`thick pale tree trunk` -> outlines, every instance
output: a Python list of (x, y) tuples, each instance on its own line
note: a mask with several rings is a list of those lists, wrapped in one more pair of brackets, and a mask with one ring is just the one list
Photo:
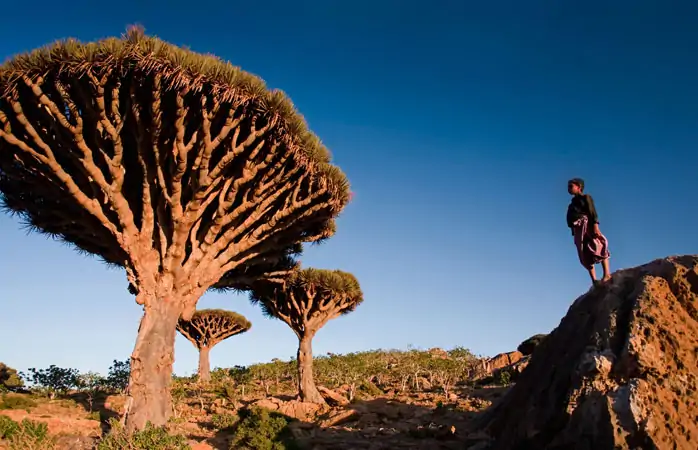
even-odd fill
[(312, 339), (314, 334), (305, 335), (299, 339), (299, 348), (297, 356), (297, 360), (299, 373), (299, 393), (302, 401), (312, 403), (323, 404), (326, 402), (315, 385), (313, 373)]
[(128, 390), (129, 396), (124, 417), (126, 428), (130, 431), (143, 429), (148, 421), (155, 426), (162, 426), (167, 423), (172, 413), (172, 404), (170, 390), (174, 358), (174, 346), (177, 322), (182, 311), (180, 303), (169, 300), (159, 300), (147, 305), (139, 327), (137, 340), (131, 358), (131, 370)]
[(210, 351), (210, 347), (203, 347), (199, 350), (199, 354), (198, 377), (199, 381), (206, 382), (210, 381), (210, 357), (209, 359)]

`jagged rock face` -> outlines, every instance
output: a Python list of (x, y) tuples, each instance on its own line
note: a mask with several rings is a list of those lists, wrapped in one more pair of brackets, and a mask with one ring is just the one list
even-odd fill
[(602, 450), (609, 449), (697, 449), (698, 445), (698, 256), (681, 256), (657, 260), (640, 267), (616, 272), (611, 283), (594, 289), (577, 299), (559, 325), (536, 349), (530, 363), (510, 392), (482, 418), (482, 424), (495, 440), (493, 449)]
[(524, 356), (521, 352), (517, 351), (502, 353), (495, 356), (487, 360), (485, 364), (487, 373), (491, 374), (503, 368), (508, 367), (516, 363), (521, 360)]

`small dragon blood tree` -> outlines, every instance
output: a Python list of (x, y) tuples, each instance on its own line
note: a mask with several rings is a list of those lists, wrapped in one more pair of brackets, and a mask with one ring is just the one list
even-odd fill
[(181, 317), (189, 321), (202, 294), (224, 278), (263, 276), (304, 242), (317, 242), (334, 234), (334, 220), (350, 199), (347, 177), (329, 161), (331, 156), (282, 92), (269, 90), (261, 80), (213, 56), (197, 54), (145, 35), (141, 29), (131, 28), (125, 36), (89, 43), (66, 40), (15, 58), (0, 66), (0, 199), (7, 210), (17, 214), (34, 229), (68, 242), (83, 251), (125, 268), (131, 292), (145, 309), (132, 355), (125, 421), (128, 430), (143, 429), (149, 420), (155, 426), (165, 425), (171, 413), (170, 385), (177, 323)]
[(211, 348), (229, 337), (246, 332), (251, 328), (251, 323), (243, 316), (234, 312), (217, 309), (197, 310), (189, 321), (181, 318), (177, 325), (177, 330), (197, 348), (199, 352), (198, 376), (200, 381), (206, 382), (210, 380), (210, 352)]
[(358, 280), (352, 274), (336, 270), (322, 270), (310, 268), (296, 271), (282, 283), (264, 282), (255, 283), (250, 295), (251, 302), (260, 304), (265, 314), (282, 320), (292, 329), (299, 339), (299, 348), (297, 358), (299, 374), (299, 395), (303, 401), (323, 404), (324, 400), (315, 385), (313, 375), (312, 338), (330, 320), (354, 310), (364, 299)]

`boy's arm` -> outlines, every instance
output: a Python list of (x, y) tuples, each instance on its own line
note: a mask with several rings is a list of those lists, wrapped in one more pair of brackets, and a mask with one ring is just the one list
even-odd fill
[(590, 195), (587, 194), (587, 204), (589, 216), (589, 222), (593, 227), (594, 231), (597, 235), (601, 234), (599, 227), (598, 215), (595, 206), (593, 199)]

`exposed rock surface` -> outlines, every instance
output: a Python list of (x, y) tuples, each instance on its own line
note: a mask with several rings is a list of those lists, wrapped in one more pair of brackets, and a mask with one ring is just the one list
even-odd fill
[(323, 409), (322, 405), (311, 403), (303, 402), (299, 400), (288, 400), (288, 401), (273, 397), (269, 397), (252, 403), (251, 406), (255, 406), (278, 412), (287, 416), (301, 420), (306, 420), (311, 417), (313, 417), (319, 410)]
[(525, 356), (532, 355), (535, 350), (540, 344), (547, 336), (546, 334), (539, 334), (532, 336), (521, 343), (516, 349)]
[(495, 438), (494, 450), (515, 449), (579, 449), (588, 450), (623, 449), (697, 449), (698, 445), (698, 256), (681, 256), (657, 260), (642, 266), (616, 272), (609, 284), (595, 288), (575, 301), (557, 328), (542, 342), (515, 386), (483, 416), (481, 425)]
[(495, 356), (486, 361), (486, 373), (491, 374), (498, 370), (512, 365), (516, 363), (524, 357), (522, 353), (518, 351), (514, 351), (512, 352), (502, 353)]
[(349, 403), (348, 399), (341, 394), (334, 391), (323, 386), (316, 387), (325, 400), (327, 402), (332, 405), (345, 405)]

